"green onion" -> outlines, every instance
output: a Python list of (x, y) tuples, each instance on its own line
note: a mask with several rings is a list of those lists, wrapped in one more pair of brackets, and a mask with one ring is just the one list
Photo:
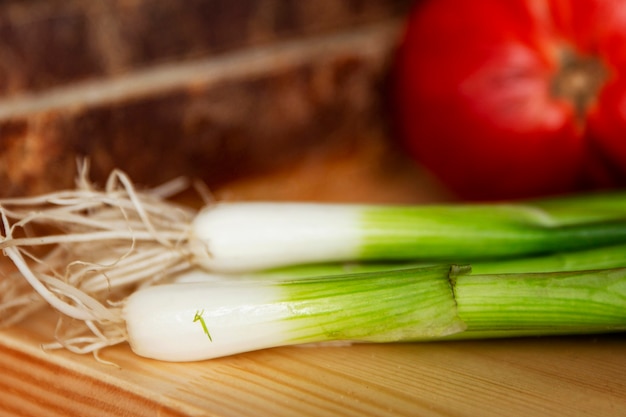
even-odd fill
[(191, 242), (193, 251), (199, 264), (210, 270), (232, 272), (256, 270), (306, 263), (360, 260), (412, 260), (458, 262), (521, 256), (587, 248), (626, 242), (626, 217), (604, 214), (601, 219), (577, 222), (562, 222), (558, 216), (552, 217), (550, 212), (526, 205), (504, 205), (390, 206), (284, 203), (224, 203), (208, 207), (195, 220)]
[(529, 273), (536, 272), (560, 272), (617, 268), (626, 267), (626, 245), (613, 245), (596, 248), (534, 256), (519, 258), (477, 262), (472, 264), (472, 269), (475, 274)]
[[(191, 361), (207, 359), (253, 350), (293, 344), (340, 341), (376, 343), (516, 336), (615, 332), (626, 330), (626, 269), (542, 274), (471, 275), (467, 268), (435, 266), (423, 268), (284, 281), (225, 281), (210, 283), (171, 284), (146, 288), (131, 295), (125, 305), (124, 312), (130, 344), (136, 354), (166, 361)], [(203, 319), (203, 326), (193, 320), (199, 313)]]
[[(461, 328), (460, 321), (469, 327), (465, 333), (503, 330), (494, 323), (491, 329), (474, 326), (473, 311), (454, 308), (463, 289), (464, 275), (448, 277), (447, 266), (344, 276), (264, 282), (191, 284), (180, 297), (174, 292), (168, 297), (144, 303), (149, 310), (138, 323), (129, 313), (145, 294), (162, 294), (170, 290), (148, 287), (194, 267), (221, 273), (244, 273), (296, 265), (347, 262), (393, 262), (419, 264), (473, 264), (476, 272), (495, 271), (493, 262), (509, 262), (507, 273), (542, 268), (550, 261), (557, 267), (562, 253), (587, 250), (610, 251), (609, 246), (626, 245), (626, 215), (621, 211), (626, 193), (582, 196), (515, 204), (461, 204), (417, 206), (299, 203), (212, 203), (199, 212), (167, 200), (185, 184), (177, 180), (152, 190), (138, 191), (123, 172), (113, 171), (103, 190), (88, 182), (84, 166), (75, 189), (33, 197), (0, 199), (0, 247), (17, 272), (0, 278), (0, 323), (13, 324), (46, 302), (67, 317), (83, 322), (92, 336), (59, 335), (57, 345), (79, 352), (91, 351), (129, 339), (134, 347), (140, 346), (133, 334), (152, 326), (165, 328), (164, 336), (176, 341), (176, 326), (187, 329), (187, 313), (192, 324), (215, 348), (235, 334), (224, 328), (247, 329), (247, 319), (259, 325), (250, 346), (221, 348), (206, 357), (281, 343), (299, 343), (332, 340), (385, 341), (446, 337)], [(181, 316), (158, 313), (158, 308), (181, 307), (185, 297), (193, 301)], [(591, 331), (613, 327), (602, 317), (591, 326)], [(547, 326), (518, 330), (541, 334)], [(570, 330), (588, 329), (577, 322)], [(587, 266), (600, 259), (591, 254)], [(174, 355), (174, 360), (188, 360), (185, 355)], [(110, 307), (120, 305), (130, 296), (125, 308)], [(294, 332), (281, 333), (292, 325)], [(586, 305), (576, 299), (579, 309)]]
[[(214, 203), (199, 212), (164, 200), (181, 187), (176, 182), (148, 191), (137, 191), (125, 174), (115, 170), (102, 191), (87, 181), (83, 170), (76, 190), (60, 191), (41, 196), (0, 200), (4, 234), (0, 242), (0, 249), (15, 248), (31, 257), (33, 246), (44, 246), (52, 251), (42, 264), (51, 266), (46, 272), (51, 275), (66, 274), (65, 280), (93, 293), (117, 287), (119, 281), (125, 286), (152, 280), (157, 269), (165, 274), (194, 265), (218, 272), (245, 272), (299, 264), (359, 261), (463, 262), (528, 256), (626, 243), (626, 216), (617, 209), (626, 193), (607, 196), (574, 197), (523, 204), (462, 204), (415, 206), (315, 203)], [(37, 225), (44, 225), (46, 233), (34, 233)], [(139, 264), (150, 265), (144, 270), (132, 267)]]
[[(626, 245), (621, 244), (596, 248), (554, 253), (517, 258), (480, 261), (472, 262), (471, 267), (474, 274), (498, 274), (517, 273), (558, 272), (620, 268), (626, 268)], [(178, 283), (189, 282), (208, 282), (227, 279), (248, 280), (284, 280), (333, 275), (344, 275), (350, 273), (358, 273), (375, 272), (404, 269), (410, 269), (435, 265), (431, 262), (351, 262), (349, 263), (326, 263), (298, 265), (244, 273), (217, 273), (198, 268), (183, 271), (172, 276), (169, 281)]]
[(528, 201), (526, 203), (545, 211), (549, 212), (552, 217), (556, 219), (562, 224), (570, 224), (591, 221), (601, 221), (609, 219), (621, 218), (624, 214), (624, 207), (626, 207), (626, 194), (622, 191), (609, 191), (607, 192), (598, 192), (566, 195), (564, 196)]

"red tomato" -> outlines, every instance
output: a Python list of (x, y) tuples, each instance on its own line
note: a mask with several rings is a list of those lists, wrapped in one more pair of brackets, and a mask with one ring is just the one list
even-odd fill
[(398, 52), (395, 74), (394, 102), (399, 136), (412, 156), (461, 197), (475, 200), (520, 198), (577, 191), (587, 187), (606, 187), (626, 184), (626, 0), (423, 0), (417, 4), (409, 18), (404, 40)]

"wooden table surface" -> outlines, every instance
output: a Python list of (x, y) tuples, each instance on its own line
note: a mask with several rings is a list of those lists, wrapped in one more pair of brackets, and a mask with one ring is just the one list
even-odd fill
[(196, 363), (166, 363), (136, 357), (125, 344), (104, 351), (101, 358), (118, 364), (113, 366), (96, 362), (91, 355), (78, 355), (63, 351), (44, 351), (39, 347), (54, 324), (53, 315), (45, 312), (20, 326), (0, 332), (0, 416), (7, 416), (184, 416), (244, 417), (249, 416), (484, 416), (545, 416), (626, 416), (626, 334), (595, 336), (377, 345), (357, 345), (349, 347), (289, 347), (272, 349)]

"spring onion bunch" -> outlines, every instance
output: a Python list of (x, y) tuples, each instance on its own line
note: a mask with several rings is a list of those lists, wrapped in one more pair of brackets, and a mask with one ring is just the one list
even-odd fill
[[(321, 342), (330, 340), (385, 341), (432, 339), (475, 330), (476, 325), (460, 312), (458, 284), (475, 275), (450, 273), (449, 264), (508, 262), (570, 251), (581, 251), (626, 244), (626, 218), (618, 209), (626, 194), (604, 195), (520, 204), (401, 206), (353, 204), (280, 203), (211, 203), (199, 212), (167, 200), (184, 185), (176, 181), (148, 191), (137, 190), (125, 173), (115, 170), (101, 190), (87, 180), (87, 166), (83, 166), (75, 189), (40, 196), (0, 200), (1, 236), (0, 247), (15, 268), (0, 278), (0, 322), (12, 325), (46, 302), (67, 317), (84, 323), (83, 329), (59, 327), (56, 345), (78, 352), (92, 351), (128, 340), (138, 353), (167, 360), (192, 360), (233, 353), (238, 349), (218, 347), (218, 342), (239, 337), (226, 328), (247, 331), (246, 322), (258, 318), (257, 326), (268, 338), (257, 334), (245, 350), (287, 343)], [(446, 265), (315, 278), (260, 281), (178, 284), (167, 287), (154, 285), (177, 274), (192, 269), (233, 274), (304, 264), (357, 261), (400, 262)], [(201, 330), (215, 353), (159, 355), (142, 352), (139, 334), (152, 326), (150, 317), (162, 317), (161, 325)], [(186, 298), (191, 306), (178, 315), (159, 314), (155, 309), (181, 305)], [(296, 324), (296, 332), (285, 341), (285, 323)], [(597, 321), (603, 330), (620, 327), (603, 319)], [(598, 331), (577, 323), (571, 331)], [(545, 327), (529, 329), (530, 333), (544, 333)], [(141, 317), (137, 305), (150, 311)], [(165, 337), (175, 341), (174, 331)], [(531, 282), (553, 279), (552, 275)], [(596, 272), (594, 277), (610, 273)]]

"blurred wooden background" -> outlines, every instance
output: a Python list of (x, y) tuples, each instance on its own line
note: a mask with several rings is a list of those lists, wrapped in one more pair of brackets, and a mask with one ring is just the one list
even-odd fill
[(401, 35), (403, 19), (413, 2), (406, 0), (323, 0), (312, 2), (293, 0), (97, 0), (7, 0), (0, 3), (0, 196), (33, 194), (73, 186), (77, 158), (85, 156), (91, 159), (93, 180), (102, 181), (112, 168), (123, 168), (139, 185), (154, 185), (180, 175), (203, 179), (219, 199), (305, 199), (355, 201), (416, 202), (445, 198), (434, 182), (404, 157), (392, 141), (386, 92), (393, 52)]

